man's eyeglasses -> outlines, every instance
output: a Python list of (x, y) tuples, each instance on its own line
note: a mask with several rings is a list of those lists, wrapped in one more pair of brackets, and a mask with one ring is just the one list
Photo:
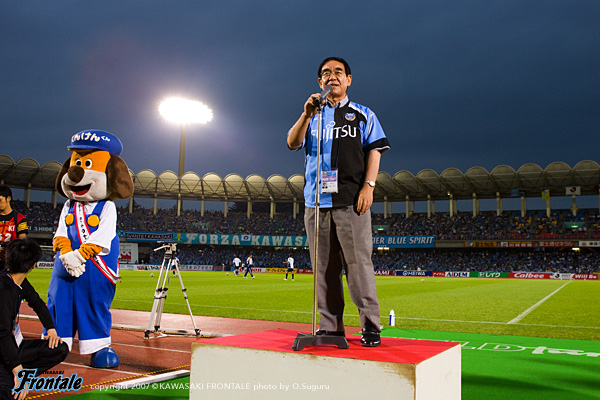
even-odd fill
[(328, 78), (333, 74), (337, 77), (341, 77), (345, 75), (345, 73), (343, 70), (339, 70), (333, 71), (333, 72), (329, 70), (326, 70), (321, 72), (321, 77), (324, 78)]

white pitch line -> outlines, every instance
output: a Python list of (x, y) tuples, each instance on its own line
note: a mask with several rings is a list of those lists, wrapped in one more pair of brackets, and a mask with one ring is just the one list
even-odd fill
[(128, 344), (120, 343), (116, 342), (112, 342), (111, 344), (112, 346), (116, 345), (121, 346), (132, 347), (151, 350), (155, 350), (173, 352), (177, 352), (189, 354), (191, 353), (191, 349), (190, 351), (171, 349), (163, 348), (157, 348), (144, 346)]
[[(161, 351), (176, 352), (187, 353), (191, 353), (191, 351), (172, 349), (153, 347), (144, 346), (114, 342), (114, 340), (111, 344), (112, 346), (116, 345), (130, 347), (134, 347), (138, 348), (156, 350)], [(36, 335), (40, 333), (36, 333), (22, 332), (28, 335)]]
[[(486, 321), (475, 321), (463, 320), (441, 319), (420, 318), (412, 317), (403, 317), (396, 315), (396, 320), (402, 319), (409, 320), (427, 321), (442, 322), (468, 323), (475, 324), (487, 324), (506, 325), (506, 322)], [(554, 328), (559, 328), (582, 329), (600, 329), (600, 327), (574, 326), (555, 325), (545, 324), (532, 324), (520, 323), (516, 323), (513, 325), (524, 326), (549, 327)]]
[[(220, 309), (226, 309), (244, 311), (258, 311), (275, 312), (279, 313), (283, 312), (287, 313), (310, 314), (313, 312), (309, 311), (303, 311), (285, 310), (263, 309), (240, 307), (214, 305), (196, 304), (190, 303), (191, 307), (211, 308)], [(129, 302), (148, 303), (148, 301), (132, 300), (128, 300), (124, 302)], [(171, 305), (186, 305), (186, 303), (173, 302), (175, 303), (168, 303)]]
[[(191, 304), (192, 307), (220, 308), (225, 309), (230, 309), (242, 311), (256, 311), (280, 313), (313, 314), (311, 311), (279, 310), (271, 309), (261, 309), (240, 307), (220, 306), (196, 304)], [(491, 324), (506, 325), (506, 322), (486, 321), (455, 320), (451, 319), (426, 318), (410, 317), (403, 317), (400, 315), (396, 315), (396, 320), (403, 319), (412, 320), (440, 322), (473, 323), (471, 324)], [(600, 329), (600, 327), (574, 326), (553, 325), (545, 324), (526, 324), (515, 322), (511, 323), (517, 325), (547, 327), (582, 329)], [(359, 317), (359, 314), (344, 314), (345, 317)], [(388, 315), (380, 315), (383, 321), (387, 320)], [(143, 301), (131, 300), (127, 300), (131, 302), (141, 302)], [(572, 282), (573, 281), (569, 281), (562, 286)], [(185, 303), (177, 303), (180, 305), (185, 305)], [(562, 287), (557, 290), (558, 292)]]
[(560, 287), (550, 294), (542, 299), (537, 303), (532, 306), (516, 317), (512, 320), (507, 323), (508, 324), (515, 324), (519, 322), (529, 314), (536, 309), (547, 300), (563, 288), (563, 287), (572, 282), (573, 281), (568, 281)]

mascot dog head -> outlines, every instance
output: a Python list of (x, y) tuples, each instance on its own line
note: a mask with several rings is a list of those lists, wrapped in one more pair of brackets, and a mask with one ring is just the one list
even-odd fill
[(98, 130), (86, 130), (73, 135), (71, 139), (71, 145), (67, 147), (72, 153), (71, 157), (66, 160), (58, 174), (55, 185), (56, 190), (63, 196), (80, 202), (97, 201), (108, 199), (113, 200), (117, 198), (125, 199), (133, 195), (133, 183), (127, 165), (119, 156), (123, 147), (119, 139), (111, 133)]

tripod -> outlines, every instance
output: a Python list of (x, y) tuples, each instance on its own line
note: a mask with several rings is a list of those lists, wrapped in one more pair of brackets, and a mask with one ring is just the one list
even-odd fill
[[(150, 339), (150, 335), (152, 331), (152, 324), (154, 320), (154, 332), (159, 334), (160, 324), (164, 303), (167, 297), (167, 293), (169, 285), (171, 271), (178, 276), (194, 329), (196, 337), (200, 337), (200, 330), (196, 326), (187, 295), (187, 290), (184, 286), (179, 267), (179, 260), (177, 256), (177, 243), (173, 242), (168, 242), (162, 246), (154, 249), (154, 252), (165, 248), (165, 253), (161, 267), (155, 291), (153, 307), (151, 313), (147, 329), (145, 332), (145, 339)], [(166, 334), (162, 334), (156, 337), (166, 336)]]

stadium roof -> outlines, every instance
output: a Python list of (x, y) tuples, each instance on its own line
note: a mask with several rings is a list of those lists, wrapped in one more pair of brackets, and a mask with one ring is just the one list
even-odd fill
[[(584, 160), (571, 167), (563, 162), (552, 162), (545, 169), (534, 163), (524, 164), (516, 170), (506, 165), (500, 165), (489, 171), (482, 167), (473, 167), (464, 173), (456, 168), (448, 168), (440, 174), (430, 169), (425, 169), (414, 175), (409, 171), (403, 170), (392, 175), (383, 171), (379, 172), (374, 193), (374, 202), (388, 201), (395, 202), (406, 200), (407, 196), (411, 201), (438, 200), (448, 199), (450, 194), (456, 199), (472, 199), (474, 194), (480, 199), (496, 198), (498, 192), (501, 198), (515, 197), (515, 191), (520, 191), (518, 197), (540, 197), (543, 189), (547, 188), (551, 196), (565, 196), (567, 187), (579, 187), (581, 195), (599, 195), (600, 177), (600, 165), (594, 161)], [(296, 174), (288, 178), (278, 174), (266, 178), (253, 174), (244, 178), (238, 174), (229, 174), (223, 178), (212, 172), (201, 177), (193, 172), (186, 172), (180, 180), (173, 171), (165, 171), (157, 175), (154, 171), (146, 169), (135, 173), (129, 170), (134, 182), (134, 197), (151, 198), (182, 199), (187, 200), (273, 202), (303, 202), (304, 176)], [(0, 181), (10, 187), (46, 191), (53, 191), (56, 178), (62, 164), (56, 161), (49, 161), (41, 165), (33, 158), (24, 158), (16, 162), (8, 155), (0, 155)]]

